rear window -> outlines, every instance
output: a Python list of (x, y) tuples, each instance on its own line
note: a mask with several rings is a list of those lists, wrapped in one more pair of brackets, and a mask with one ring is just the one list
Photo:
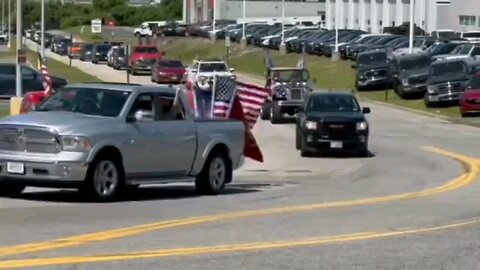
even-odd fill
[(163, 60), (159, 62), (159, 65), (164, 67), (179, 68), (185, 67), (184, 66), (181, 61), (175, 60)]
[(156, 47), (135, 47), (134, 49), (134, 53), (158, 53), (158, 51)]

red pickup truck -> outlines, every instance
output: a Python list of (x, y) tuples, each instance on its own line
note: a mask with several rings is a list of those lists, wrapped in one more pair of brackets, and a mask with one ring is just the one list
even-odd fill
[(152, 70), (152, 67), (156, 61), (166, 54), (164, 52), (160, 52), (155, 45), (140, 45), (132, 47), (129, 59), (129, 67), (128, 72), (133, 75), (140, 73), (146, 73), (150, 74)]

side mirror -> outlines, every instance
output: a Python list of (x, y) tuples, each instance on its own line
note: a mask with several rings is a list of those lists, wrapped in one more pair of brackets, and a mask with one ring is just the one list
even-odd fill
[(352, 69), (356, 69), (357, 67), (357, 65), (356, 64), (352, 64), (351, 67)]
[(229, 72), (235, 72), (235, 68), (231, 68), (230, 67)]
[(126, 121), (129, 123), (134, 122), (149, 121), (153, 121), (153, 112), (151, 111), (137, 110), (134, 115), (130, 115), (126, 117)]
[(193, 73), (197, 73), (197, 70), (195, 69), (191, 69), (190, 72)]
[(362, 110), (363, 114), (369, 114), (371, 111), (369, 107), (364, 107)]

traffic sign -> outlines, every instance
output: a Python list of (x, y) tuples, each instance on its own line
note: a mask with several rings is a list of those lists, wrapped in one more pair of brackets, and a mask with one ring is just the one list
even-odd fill
[(226, 47), (230, 47), (230, 38), (231, 37), (227, 36), (225, 38), (225, 45)]
[(91, 33), (101, 33), (102, 31), (102, 21), (99, 19), (94, 19), (92, 20), (91, 21)]

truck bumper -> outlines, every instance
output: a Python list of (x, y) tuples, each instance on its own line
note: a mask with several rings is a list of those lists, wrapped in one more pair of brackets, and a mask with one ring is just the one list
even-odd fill
[(280, 108), (281, 113), (287, 113), (291, 114), (292, 113), (296, 113), (297, 109), (301, 107), (302, 107), (303, 103), (302, 101), (288, 101), (280, 100), (276, 102), (278, 103), (278, 105)]
[(459, 101), (459, 100), (462, 93), (463, 92), (460, 92), (456, 93), (452, 93), (440, 94), (432, 95), (430, 94), (426, 96), (426, 100), (431, 103), (451, 102), (453, 102)]
[[(27, 155), (3, 154), (0, 154), (0, 182), (14, 182), (20, 184), (24, 184), (28, 186), (49, 187), (75, 187), (82, 183), (86, 176), (88, 168), (88, 164), (80, 160), (87, 160), (83, 153), (70, 153), (54, 155)], [(15, 165), (17, 172), (11, 172), (9, 165)]]

